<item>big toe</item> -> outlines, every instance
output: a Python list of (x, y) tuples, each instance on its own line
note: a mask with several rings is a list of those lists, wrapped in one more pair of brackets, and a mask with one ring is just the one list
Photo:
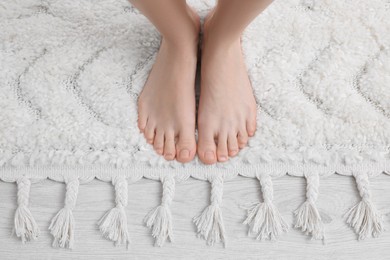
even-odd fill
[(198, 144), (198, 155), (201, 161), (206, 164), (212, 164), (216, 163), (217, 159), (216, 154), (216, 147), (214, 139), (211, 134), (208, 138), (203, 138), (200, 134)]
[(196, 151), (196, 149), (195, 134), (190, 131), (188, 132), (184, 132), (183, 134), (179, 134), (179, 139), (176, 146), (176, 160), (180, 162), (185, 163), (190, 161), (194, 158)]

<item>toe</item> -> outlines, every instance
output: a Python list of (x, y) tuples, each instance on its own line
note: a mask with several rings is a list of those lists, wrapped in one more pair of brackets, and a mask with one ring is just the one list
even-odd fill
[(194, 158), (196, 151), (195, 135), (194, 131), (187, 131), (183, 130), (179, 135), (179, 139), (178, 142), (176, 146), (176, 157), (177, 161), (184, 163), (191, 161)]
[(175, 141), (174, 134), (172, 133), (165, 133), (164, 153), (164, 158), (167, 160), (172, 160), (174, 159), (176, 154), (175, 147)]
[(138, 122), (137, 120), (138, 126), (138, 127), (141, 133), (143, 133), (145, 131), (146, 123), (147, 119), (146, 116), (139, 115), (138, 118)]
[(239, 150), (237, 139), (237, 133), (233, 132), (235, 133), (230, 133), (228, 137), (228, 152), (230, 157), (237, 155), (237, 154)]
[(238, 132), (238, 137), (237, 139), (240, 150), (241, 149), (245, 147), (248, 141), (248, 135), (246, 129), (244, 130), (242, 130)]
[(228, 160), (228, 152), (227, 139), (227, 135), (223, 134), (220, 134), (218, 138), (217, 151), (217, 157), (219, 162), (224, 162)]
[(162, 155), (164, 150), (164, 132), (160, 130), (157, 129), (156, 131), (156, 135), (155, 136), (153, 145), (156, 152), (160, 155)]
[(153, 144), (155, 133), (155, 127), (150, 124), (147, 124), (145, 128), (144, 133), (146, 139), (148, 143)]
[(201, 161), (206, 164), (212, 164), (216, 163), (216, 147), (214, 139), (212, 134), (203, 135), (200, 131), (199, 135), (198, 148), (198, 155)]
[(247, 121), (246, 125), (248, 136), (252, 137), (253, 136), (254, 136), (256, 129), (256, 120), (254, 119), (252, 119)]
[(142, 133), (144, 132), (147, 122), (147, 116), (139, 106), (138, 111), (138, 119), (137, 121), (138, 127)]

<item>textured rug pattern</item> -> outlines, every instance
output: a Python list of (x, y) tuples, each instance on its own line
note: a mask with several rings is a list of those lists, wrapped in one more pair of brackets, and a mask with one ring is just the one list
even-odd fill
[[(94, 164), (98, 163), (125, 166), (141, 161), (160, 166), (171, 164), (153, 152), (136, 127), (136, 100), (151, 67), (160, 39), (152, 25), (125, 1), (76, 2), (68, 4), (57, 1), (18, 1), (2, 4), (1, 41), (1, 108), (0, 165)], [(252, 163), (277, 161), (296, 162), (334, 163), (344, 161), (351, 163), (373, 158), (380, 159), (389, 151), (390, 136), (389, 43), (388, 3), (384, 1), (361, 2), (358, 9), (355, 2), (293, 1), (286, 3), (276, 0), (248, 29), (243, 39), (250, 75), (258, 103), (258, 130), (248, 147), (226, 165), (248, 161)], [(211, 4), (201, 2), (195, 4), (204, 14)]]
[[(368, 178), (383, 173), (390, 174), (390, 2), (386, 0), (362, 1), (312, 1), (308, 0), (276, 1), (249, 26), (242, 37), (243, 49), (258, 106), (258, 130), (246, 148), (228, 162), (206, 167), (197, 159), (186, 165), (166, 161), (154, 152), (137, 128), (137, 98), (147, 78), (160, 44), (160, 36), (150, 23), (126, 1), (100, 0), (67, 1), (47, 0), (36, 1), (6, 0), (0, 4), (0, 179), (17, 183), (21, 197), (27, 198), (18, 202), (20, 207), (15, 216), (15, 232), (24, 240), (32, 239), (37, 234), (32, 217), (27, 208), (30, 180), (48, 178), (67, 183), (66, 206), (53, 220), (52, 228), (56, 243), (63, 247), (72, 247), (74, 239), (59, 227), (72, 223), (71, 207), (76, 203), (78, 185), (95, 178), (112, 182), (117, 192), (117, 207), (105, 215), (99, 226), (106, 237), (118, 243), (129, 241), (123, 212), (119, 209), (127, 204), (125, 183), (144, 177), (161, 180), (163, 184), (163, 203), (148, 215), (147, 224), (152, 230), (159, 246), (172, 234), (171, 215), (168, 207), (173, 197), (175, 180), (184, 180), (189, 177), (210, 181), (212, 185), (211, 205), (194, 221), (200, 234), (211, 244), (225, 239), (222, 215), (219, 206), (222, 199), (223, 182), (239, 175), (258, 178), (263, 189), (264, 201), (248, 210), (247, 223), (259, 239), (273, 239), (288, 228), (272, 202), (272, 178), (287, 174), (306, 177), (308, 181), (308, 201), (297, 214), (297, 227), (317, 238), (323, 238), (322, 223), (314, 204), (318, 191), (319, 177), (336, 173), (355, 176), (363, 203), (351, 209), (349, 222), (361, 238), (370, 235), (377, 236), (383, 229), (379, 214), (372, 205), (368, 190)], [(189, 1), (204, 16), (213, 5), (213, 1)], [(368, 216), (368, 223), (363, 219)]]

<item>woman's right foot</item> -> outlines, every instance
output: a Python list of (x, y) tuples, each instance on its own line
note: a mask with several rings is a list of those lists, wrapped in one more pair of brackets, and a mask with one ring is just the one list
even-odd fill
[(158, 154), (163, 155), (166, 160), (174, 160), (175, 158), (180, 162), (184, 163), (192, 160), (196, 153), (195, 128), (196, 109), (195, 102), (195, 79), (197, 60), (198, 42), (198, 38), (200, 27), (200, 20), (195, 11), (188, 7), (188, 11), (189, 15), (193, 21), (193, 28), (189, 28), (189, 35), (187, 40), (178, 42), (169, 40), (163, 38), (157, 57), (150, 74), (138, 100), (138, 126), (148, 142), (153, 145), (155, 150)]

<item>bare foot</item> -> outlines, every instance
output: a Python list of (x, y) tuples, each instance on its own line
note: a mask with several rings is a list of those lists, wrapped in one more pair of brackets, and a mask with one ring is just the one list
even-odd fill
[(185, 40), (175, 41), (170, 41), (163, 38), (161, 46), (154, 65), (146, 83), (138, 99), (138, 126), (143, 133), (148, 142), (153, 145), (156, 152), (168, 160), (176, 159), (183, 163), (191, 161), (194, 157), (196, 153), (195, 128), (195, 120), (196, 116), (195, 105), (195, 80), (197, 57), (198, 36), (200, 28), (200, 21), (198, 15), (190, 8), (188, 8), (189, 15), (192, 17), (194, 24), (193, 30)]
[(241, 40), (239, 36), (234, 42), (228, 42), (221, 39), (213, 38), (212, 27), (212, 14), (205, 19), (201, 67), (201, 90), (198, 117), (198, 129), (199, 133), (198, 144), (198, 155), (201, 161), (206, 164), (210, 164), (227, 161), (229, 157), (235, 156), (241, 148), (245, 147), (248, 140), (248, 136), (253, 136), (256, 130), (256, 104), (241, 48)]

